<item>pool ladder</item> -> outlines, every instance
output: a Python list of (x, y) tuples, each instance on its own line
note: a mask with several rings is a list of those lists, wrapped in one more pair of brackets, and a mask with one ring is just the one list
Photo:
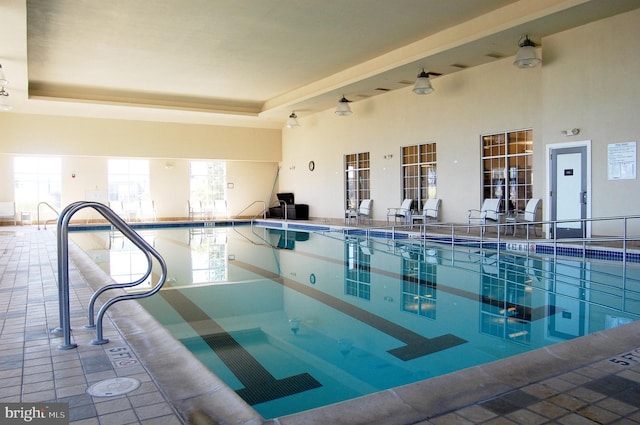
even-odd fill
[[(90, 300), (88, 309), (89, 323), (86, 328), (96, 328), (96, 339), (90, 342), (94, 345), (106, 344), (108, 340), (103, 337), (102, 323), (104, 315), (109, 307), (119, 301), (145, 298), (155, 294), (162, 288), (167, 276), (167, 269), (166, 262), (158, 252), (111, 209), (102, 203), (83, 201), (78, 201), (67, 206), (59, 216), (57, 224), (58, 281), (59, 310), (60, 318), (60, 327), (52, 331), (52, 333), (62, 333), (64, 337), (64, 343), (59, 345), (58, 349), (71, 349), (76, 348), (77, 344), (71, 342), (69, 274), (68, 229), (71, 218), (78, 211), (85, 208), (93, 208), (143, 252), (147, 259), (148, 265), (147, 271), (140, 279), (130, 283), (119, 283), (107, 285), (101, 288), (93, 294)], [(152, 257), (156, 259), (160, 266), (161, 272), (158, 282), (150, 291), (140, 293), (119, 295), (109, 299), (101, 306), (94, 323), (94, 305), (99, 295), (106, 291), (111, 289), (132, 287), (144, 283), (151, 274), (153, 265)]]

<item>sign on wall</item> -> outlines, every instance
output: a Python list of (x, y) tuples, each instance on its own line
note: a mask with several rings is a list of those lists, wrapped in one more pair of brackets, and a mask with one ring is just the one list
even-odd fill
[(621, 143), (608, 144), (608, 180), (636, 179), (636, 142), (625, 142)]

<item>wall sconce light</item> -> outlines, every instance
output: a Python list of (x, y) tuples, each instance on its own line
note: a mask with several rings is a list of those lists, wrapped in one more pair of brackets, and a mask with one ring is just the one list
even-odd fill
[(567, 130), (562, 130), (562, 134), (567, 137), (572, 136), (574, 136), (580, 133), (580, 129), (578, 128), (575, 128)]
[(294, 111), (289, 116), (289, 117), (286, 123), (286, 127), (289, 128), (294, 128), (299, 126), (300, 125), (297, 119), (297, 116)]
[(536, 44), (528, 38), (528, 35), (526, 35), (524, 41), (519, 42), (519, 46), (520, 48), (516, 56), (513, 64), (519, 68), (532, 68), (536, 66), (541, 63), (541, 59), (537, 57), (536, 50), (535, 51)]
[(335, 114), (339, 116), (346, 116), (351, 114), (352, 113), (351, 109), (349, 105), (350, 101), (343, 95), (341, 99), (339, 100), (338, 105), (335, 111)]
[(414, 86), (413, 91), (415, 94), (422, 95), (432, 93), (434, 90), (431, 84), (429, 77), (431, 73), (425, 72), (423, 68), (417, 76)]
[(165, 169), (169, 170), (175, 168), (175, 162), (173, 161), (166, 161), (164, 167)]

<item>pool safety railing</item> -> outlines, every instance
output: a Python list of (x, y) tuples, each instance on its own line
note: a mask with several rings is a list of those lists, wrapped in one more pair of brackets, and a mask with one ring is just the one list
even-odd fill
[(59, 216), (59, 212), (52, 206), (49, 203), (45, 202), (39, 202), (37, 206), (37, 229), (40, 230), (40, 207), (44, 205), (45, 206), (55, 213), (55, 219), (51, 219), (45, 220), (44, 225), (44, 229), (46, 230), (47, 223), (54, 222), (56, 222)]
[(262, 204), (263, 207), (261, 211), (253, 216), (251, 220), (252, 222), (256, 219), (261, 215), (263, 219), (266, 219), (267, 209), (267, 205), (265, 201), (260, 200), (256, 200), (243, 209), (238, 213), (236, 215), (234, 218), (236, 220), (240, 218), (244, 212), (248, 210), (252, 207), (257, 204)]
[[(102, 323), (104, 315), (109, 307), (119, 301), (146, 298), (156, 293), (162, 288), (167, 276), (167, 269), (166, 262), (158, 252), (111, 209), (102, 203), (79, 201), (69, 205), (63, 210), (58, 219), (57, 228), (58, 282), (60, 328), (54, 329), (52, 333), (63, 333), (64, 343), (58, 346), (59, 349), (71, 349), (76, 348), (77, 344), (71, 342), (69, 272), (68, 229), (71, 218), (78, 211), (85, 208), (93, 208), (143, 252), (148, 262), (147, 270), (142, 278), (130, 283), (117, 283), (104, 286), (94, 293), (89, 304), (89, 323), (88, 327), (96, 329), (96, 339), (90, 342), (95, 345), (104, 344), (109, 341), (103, 337)], [(161, 271), (157, 284), (148, 291), (115, 296), (104, 303), (99, 310), (95, 322), (93, 320), (94, 305), (99, 295), (111, 289), (132, 287), (146, 281), (152, 272), (153, 264), (152, 257), (156, 259), (160, 267)]]
[[(589, 257), (599, 247), (609, 249), (616, 253), (610, 257), (616, 258), (625, 263), (631, 255), (640, 256), (640, 215), (633, 216), (623, 216), (527, 222), (527, 223), (509, 223), (497, 222), (489, 224), (477, 225), (442, 223), (432, 223), (415, 225), (403, 224), (357, 228), (344, 228), (344, 233), (362, 234), (369, 238), (379, 236), (392, 239), (408, 238), (425, 239), (452, 244), (472, 244), (479, 247), (494, 247), (499, 250), (505, 247), (530, 250), (534, 250), (538, 247), (543, 247), (546, 254), (557, 256), (571, 252), (572, 256)], [(582, 237), (558, 237), (558, 228), (575, 227), (585, 229)], [(530, 231), (524, 232), (524, 236), (505, 236), (514, 233), (514, 226), (536, 226), (542, 236), (535, 236)], [(632, 242), (636, 242), (635, 250), (630, 252)], [(484, 232), (482, 227), (489, 228)], [(469, 233), (468, 228), (475, 232)], [(495, 232), (488, 229), (495, 228)], [(597, 231), (600, 235), (594, 236)]]

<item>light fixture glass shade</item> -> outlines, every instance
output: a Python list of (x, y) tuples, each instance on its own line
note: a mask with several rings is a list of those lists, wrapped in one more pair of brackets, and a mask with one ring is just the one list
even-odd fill
[(428, 94), (434, 91), (429, 78), (429, 74), (423, 70), (418, 74), (416, 81), (414, 85), (413, 92), (420, 95)]
[(4, 86), (0, 86), (0, 111), (9, 111), (13, 109), (13, 106), (12, 106), (7, 103), (7, 99), (9, 95), (9, 93), (5, 91), (5, 90)]
[(516, 56), (514, 61), (514, 65), (520, 68), (531, 68), (535, 67), (541, 63), (541, 59), (537, 57), (537, 53), (535, 47), (535, 43), (530, 40), (527, 36), (523, 42), (519, 44), (520, 48)]
[(0, 86), (4, 87), (5, 86), (8, 84), (8, 80), (6, 78), (2, 68), (2, 66), (0, 63)]
[(350, 101), (343, 96), (339, 101), (338, 105), (335, 111), (335, 114), (342, 116), (350, 115), (352, 112), (350, 107), (349, 104)]
[(296, 116), (295, 112), (292, 112), (289, 117), (287, 121), (286, 126), (288, 128), (294, 128), (299, 126), (300, 125), (297, 120), (297, 114)]

